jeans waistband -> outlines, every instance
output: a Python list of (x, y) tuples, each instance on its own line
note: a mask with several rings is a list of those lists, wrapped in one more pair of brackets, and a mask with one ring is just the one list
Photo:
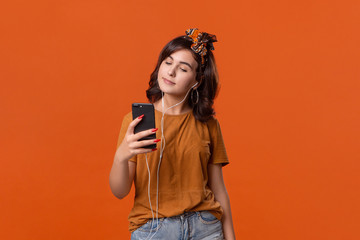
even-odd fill
[(173, 218), (186, 218), (196, 214), (199, 214), (199, 212), (185, 212), (181, 214), (176, 216), (170, 217)]

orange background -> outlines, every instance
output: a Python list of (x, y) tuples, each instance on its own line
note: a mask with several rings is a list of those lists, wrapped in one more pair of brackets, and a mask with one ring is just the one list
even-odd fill
[(133, 191), (124, 201), (112, 196), (108, 181), (123, 115), (130, 111), (131, 102), (146, 102), (145, 92), (149, 78), (161, 49), (168, 41), (192, 27), (217, 35), (219, 42), (214, 44), (221, 82), (221, 90), (215, 105), (231, 164), (223, 168), (227, 189), (230, 196), (237, 240), (360, 239), (360, 184), (359, 177), (360, 163), (360, 90), (359, 49), (360, 1), (321, 1), (317, 0), (285, 1), (168, 1), (141, 0), (133, 1), (68, 0), (60, 1), (12, 1), (0, 2), (0, 80), (1, 138), (0, 195), (0, 239), (125, 239), (129, 237), (127, 216), (132, 205)]

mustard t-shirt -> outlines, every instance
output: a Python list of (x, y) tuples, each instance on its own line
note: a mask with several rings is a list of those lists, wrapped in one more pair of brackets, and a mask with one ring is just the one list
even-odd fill
[[(165, 114), (164, 121), (164, 126), (165, 146), (159, 172), (158, 213), (158, 218), (175, 216), (187, 212), (208, 210), (220, 220), (222, 216), (223, 211), (219, 203), (215, 200), (214, 195), (208, 185), (208, 175), (207, 168), (209, 163), (225, 165), (229, 163), (219, 124), (215, 117), (205, 123), (196, 120), (192, 111), (178, 115), (171, 115)], [(148, 174), (145, 157), (145, 154), (139, 154), (130, 159), (130, 161), (137, 162), (134, 180), (135, 192), (134, 204), (129, 216), (129, 230), (132, 232), (152, 218), (148, 195)], [(158, 150), (147, 154), (151, 178), (150, 182), (151, 186), (150, 190), (152, 207), (155, 215), (156, 203), (157, 171), (160, 158), (160, 141), (157, 145)], [(117, 147), (121, 144), (126, 133), (128, 126), (132, 120), (132, 114), (131, 112), (124, 116), (118, 140)], [(160, 129), (156, 132), (156, 138), (161, 139), (161, 124), (162, 112), (155, 110), (155, 126)]]

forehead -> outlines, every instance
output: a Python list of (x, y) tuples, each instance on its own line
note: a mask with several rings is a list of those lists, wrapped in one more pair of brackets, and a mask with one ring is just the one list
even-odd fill
[(174, 61), (181, 62), (185, 62), (189, 64), (195, 68), (197, 67), (197, 61), (194, 59), (193, 54), (190, 50), (185, 49), (181, 49), (181, 50), (176, 51), (169, 55), (171, 56), (168, 56), (174, 60)]

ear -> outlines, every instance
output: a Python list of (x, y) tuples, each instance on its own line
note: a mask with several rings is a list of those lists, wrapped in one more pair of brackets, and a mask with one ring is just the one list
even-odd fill
[(202, 75), (198, 81), (198, 84), (194, 87), (194, 91), (195, 90), (202, 84), (204, 76)]
[(200, 84), (200, 82), (198, 81), (193, 85), (192, 89), (195, 90), (197, 89)]

